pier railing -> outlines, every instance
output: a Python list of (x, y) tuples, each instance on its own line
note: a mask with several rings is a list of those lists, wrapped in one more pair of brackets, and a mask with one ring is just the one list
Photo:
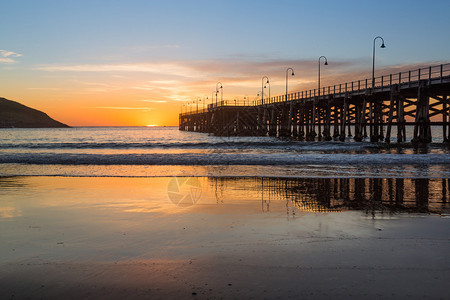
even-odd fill
[(422, 80), (428, 80), (430, 84), (435, 81), (438, 81), (435, 83), (442, 83), (446, 78), (450, 80), (450, 63), (427, 67), (385, 75), (374, 78), (374, 84), (372, 87), (372, 78), (348, 82), (334, 85), (326, 86), (320, 89), (320, 95), (318, 89), (312, 89), (287, 94), (287, 100), (285, 95), (281, 95), (262, 100), (258, 100), (256, 105), (266, 104), (301, 99), (309, 99), (320, 96), (321, 97), (326, 98), (330, 95), (340, 94), (350, 92), (361, 92), (370, 89), (378, 92), (389, 91), (392, 85), (397, 84), (410, 87)]
[(212, 109), (219, 107), (226, 107), (224, 106), (230, 107), (237, 106), (241, 107), (246, 106), (254, 106), (258, 105), (258, 101), (256, 100), (239, 100), (235, 99), (237, 100), (228, 100), (218, 101), (217, 103), (213, 102), (213, 103), (207, 105), (207, 108), (197, 109), (199, 110), (195, 109), (185, 112), (181, 114), (182, 116), (192, 114), (198, 114), (205, 113), (211, 110)]

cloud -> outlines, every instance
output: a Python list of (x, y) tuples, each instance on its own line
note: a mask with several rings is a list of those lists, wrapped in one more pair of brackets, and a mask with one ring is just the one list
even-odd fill
[(45, 87), (31, 87), (26, 89), (31, 90), (42, 90), (57, 91), (62, 90), (61, 88)]
[(144, 110), (146, 111), (154, 109), (150, 107), (125, 107), (107, 106), (99, 106), (97, 107), (91, 107), (89, 108), (103, 109), (107, 109), (124, 110)]
[(64, 65), (40, 65), (33, 68), (37, 70), (53, 72), (137, 72), (152, 73), (160, 75), (168, 75), (192, 78), (199, 75), (194, 69), (184, 64), (166, 62), (168, 63), (141, 63), (119, 64), (86, 64)]
[(140, 101), (144, 102), (157, 103), (165, 103), (168, 101), (164, 100), (137, 100)]
[(5, 63), (12, 63), (16, 62), (16, 61), (10, 58), (1, 58), (0, 56), (0, 62)]
[[(317, 88), (317, 73), (318, 63), (317, 59), (300, 59), (296, 60), (259, 58), (255, 59), (245, 58), (225, 58), (218, 60), (171, 61), (116, 64), (76, 64), (66, 65), (56, 64), (34, 66), (35, 69), (50, 72), (86, 72), (95, 74), (96, 79), (102, 71), (108, 78), (115, 74), (123, 76), (127, 79), (126, 83), (118, 82), (113, 84), (88, 82), (79, 82), (85, 85), (99, 88), (97, 92), (110, 92), (119, 87), (124, 90), (129, 89), (132, 94), (140, 97), (169, 102), (186, 101), (200, 97), (211, 97), (211, 92), (215, 91), (216, 83), (220, 81), (223, 85), (224, 97), (230, 98), (256, 95), (261, 89), (261, 78), (265, 75), (269, 77), (272, 96), (283, 94), (285, 89), (286, 68), (291, 67), (295, 70), (295, 76), (289, 78), (289, 88), (290, 92), (303, 91)], [(354, 81), (363, 80), (371, 77), (371, 63), (365, 58), (359, 58), (348, 60), (335, 60), (328, 57), (328, 66), (321, 66), (321, 88), (337, 84), (343, 84)], [(376, 75), (380, 76), (416, 68), (417, 64), (377, 67)], [(139, 72), (139, 74), (132, 74), (128, 72)], [(425, 66), (427, 62), (420, 65)], [(142, 80), (143, 76), (147, 80)]]
[(22, 56), (21, 54), (10, 51), (4, 50), (0, 50), (0, 63), (13, 63), (17, 62), (14, 58), (20, 57)]
[(4, 50), (0, 50), (0, 56), (7, 57), (20, 57), (23, 55), (10, 51)]
[[(219, 78), (234, 77), (246, 77), (261, 76), (261, 74), (276, 74), (275, 76), (282, 78), (287, 67), (299, 68), (300, 73), (308, 73), (317, 70), (317, 62), (308, 60), (267, 60), (257, 61), (225, 59), (223, 60), (208, 60), (186, 61), (161, 62), (139, 63), (115, 64), (80, 64), (62, 65), (58, 64), (42, 65), (35, 66), (34, 69), (43, 71), (54, 72), (139, 72), (152, 73), (160, 75), (166, 75), (189, 78), (195, 80), (204, 80), (213, 76)], [(161, 79), (150, 82), (156, 84), (161, 85), (179, 82), (172, 79)], [(352, 65), (352, 62), (334, 62), (334, 66), (342, 68)]]

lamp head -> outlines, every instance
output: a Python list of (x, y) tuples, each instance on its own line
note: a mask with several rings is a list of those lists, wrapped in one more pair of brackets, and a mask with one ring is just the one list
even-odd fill
[(384, 43), (382, 43), (381, 48), (386, 48), (386, 47)]
[(328, 65), (328, 63), (329, 62), (325, 61), (324, 65)]
[(293, 71), (291, 75), (294, 76), (295, 75)]

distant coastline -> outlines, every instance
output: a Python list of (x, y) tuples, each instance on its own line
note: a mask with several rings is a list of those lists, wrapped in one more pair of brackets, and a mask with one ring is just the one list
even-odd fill
[(53, 119), (43, 112), (29, 107), (14, 101), (3, 98), (0, 98), (0, 128), (69, 128), (70, 126)]

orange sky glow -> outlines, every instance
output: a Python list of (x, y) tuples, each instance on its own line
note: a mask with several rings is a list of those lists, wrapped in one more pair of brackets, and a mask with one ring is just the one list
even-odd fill
[[(145, 126), (149, 125), (174, 126), (178, 125), (178, 113), (187, 109), (196, 110), (198, 105), (193, 101), (198, 101), (199, 110), (210, 102), (215, 90), (215, 85), (219, 81), (223, 84), (224, 100), (260, 99), (257, 95), (261, 88), (261, 77), (257, 74), (267, 74), (271, 84), (271, 96), (282, 95), (285, 89), (285, 66), (292, 66), (296, 74), (288, 79), (291, 92), (317, 88), (316, 62), (312, 61), (244, 62), (222, 62), (202, 61), (194, 63), (190, 62), (186, 63), (181, 62), (154, 64), (108, 65), (55, 65), (37, 66), (27, 76), (26, 80), (18, 80), (14, 76), (2, 79), (5, 84), (2, 96), (48, 113), (52, 117), (71, 126)], [(322, 69), (322, 87), (370, 77), (370, 72), (362, 70), (360, 66), (345, 62), (334, 62), (330, 60), (328, 66)], [(379, 75), (402, 71), (415, 66), (407, 65), (380, 68)], [(189, 106), (181, 106), (189, 102)], [(269, 91), (265, 89), (266, 97)]]

